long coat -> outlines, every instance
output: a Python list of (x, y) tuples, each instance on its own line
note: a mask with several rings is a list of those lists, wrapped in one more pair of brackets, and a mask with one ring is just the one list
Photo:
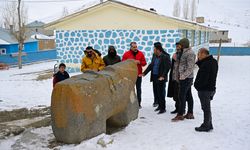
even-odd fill
[(171, 97), (170, 98), (174, 97), (174, 82), (172, 78), (173, 71), (174, 67), (175, 60), (173, 59), (172, 58), (171, 68), (169, 76), (169, 81), (168, 86), (167, 97)]

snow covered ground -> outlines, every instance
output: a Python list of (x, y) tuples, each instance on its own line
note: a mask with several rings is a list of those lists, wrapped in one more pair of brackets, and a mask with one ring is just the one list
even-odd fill
[(47, 70), (53, 70), (53, 66), (57, 62), (53, 61), (52, 62), (48, 62), (37, 64), (23, 66), (23, 69), (20, 70), (16, 68), (11, 68), (8, 70), (1, 70), (0, 73), (0, 111), (3, 110), (8, 110), (16, 108), (20, 108), (25, 107), (30, 108), (34, 106), (41, 105), (50, 105), (50, 99), (52, 88), (52, 77), (51, 75), (51, 79), (46, 80), (36, 81), (37, 76), (42, 73), (43, 73)]
[[(114, 134), (110, 135), (103, 134), (99, 136), (76, 145), (67, 145), (59, 146), (56, 148), (68, 150), (76, 149), (97, 150), (105, 149), (110, 150), (129, 150), (133, 149), (142, 150), (168, 149), (171, 150), (198, 150), (196, 149), (209, 150), (213, 149), (220, 150), (250, 150), (250, 122), (249, 118), (250, 110), (250, 97), (249, 93), (250, 85), (250, 56), (223, 56), (220, 60), (217, 87), (217, 92), (212, 103), (212, 107), (214, 130), (208, 133), (198, 133), (194, 131), (194, 127), (199, 126), (203, 119), (203, 114), (200, 107), (200, 103), (195, 90), (193, 88), (194, 104), (194, 110), (195, 120), (186, 120), (182, 122), (173, 123), (171, 120), (174, 116), (169, 113), (174, 109), (174, 104), (172, 100), (167, 97), (167, 113), (158, 116), (153, 110), (152, 104), (153, 100), (152, 87), (149, 81), (149, 76), (145, 77), (143, 81), (143, 99), (142, 108), (139, 114), (139, 118), (131, 123), (123, 130)], [(7, 71), (0, 71), (1, 78), (0, 83), (1, 99), (9, 100), (6, 102), (0, 102), (0, 108), (20, 107), (25, 106), (29, 107), (42, 104), (50, 105), (51, 84), (51, 80), (41, 81), (32, 81), (36, 75), (18, 76), (13, 76), (13, 74), (19, 74), (22, 72), (27, 72), (40, 71), (44, 69), (49, 69), (55, 62), (50, 62), (29, 66), (25, 66), (23, 70), (11, 69)], [(4, 140), (0, 140), (0, 149), (6, 150), (11, 149), (48, 149), (47, 145), (54, 139), (52, 132), (51, 127), (44, 127), (46, 128), (32, 129), (27, 131), (21, 135)], [(113, 143), (104, 148), (97, 144), (99, 139)], [(10, 96), (10, 93), (16, 93), (15, 96)], [(25, 91), (33, 91), (29, 95)], [(8, 81), (16, 79), (22, 81)], [(21, 102), (22, 98), (26, 100)]]

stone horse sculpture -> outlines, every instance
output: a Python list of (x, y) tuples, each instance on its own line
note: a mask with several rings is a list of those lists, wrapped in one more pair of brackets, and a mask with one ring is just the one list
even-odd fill
[(106, 132), (106, 126), (117, 127), (123, 127), (127, 125), (138, 117), (138, 102), (134, 90), (135, 83), (137, 78), (137, 66), (133, 59), (107, 67), (102, 71), (96, 72), (89, 71), (80, 75), (74, 76), (57, 84), (53, 90), (52, 94), (51, 107), (52, 126), (53, 132), (57, 140), (58, 141), (66, 143), (79, 143), (84, 140), (91, 138)]

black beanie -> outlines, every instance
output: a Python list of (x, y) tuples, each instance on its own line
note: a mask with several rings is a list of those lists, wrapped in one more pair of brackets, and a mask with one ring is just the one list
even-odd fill
[(190, 44), (188, 39), (186, 38), (181, 39), (178, 43), (184, 48), (189, 48), (189, 46)]

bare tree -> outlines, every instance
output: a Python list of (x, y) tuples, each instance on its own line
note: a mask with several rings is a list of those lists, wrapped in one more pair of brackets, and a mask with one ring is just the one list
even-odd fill
[(63, 17), (67, 16), (69, 13), (67, 7), (65, 7), (63, 8), (62, 17)]
[(196, 15), (197, 11), (197, 7), (196, 0), (193, 0), (191, 6), (190, 5), (191, 9), (190, 7), (191, 11), (191, 12), (190, 16), (191, 14), (190, 19), (193, 21), (195, 21), (196, 16), (197, 14)]
[(5, 28), (8, 29), (12, 28), (15, 32), (17, 29), (17, 25), (18, 27), (17, 20), (17, 3), (13, 1), (14, 2), (7, 2), (7, 0), (4, 4), (2, 16), (4, 25)]
[(8, 2), (7, 0), (3, 8), (3, 12), (2, 15), (4, 26), (6, 29), (10, 29), (10, 31), (15, 37), (18, 42), (18, 66), (20, 70), (22, 67), (22, 59), (21, 59), (24, 42), (26, 38), (25, 35), (25, 24), (27, 20), (27, 8), (24, 7), (24, 3), (20, 0), (16, 1), (18, 2), (12, 1), (14, 2)]
[(180, 17), (180, 12), (181, 8), (179, 0), (175, 0), (173, 11), (173, 16), (178, 17)]
[(18, 13), (18, 34), (16, 36), (17, 39), (19, 44), (18, 49), (18, 66), (20, 70), (22, 67), (22, 59), (21, 59), (23, 47), (25, 39), (25, 25), (23, 21), (23, 18), (21, 18), (23, 15), (21, 11), (21, 0), (18, 0), (18, 5), (17, 9)]
[(184, 0), (183, 5), (183, 18), (185, 19), (189, 19), (188, 15), (189, 17), (189, 0)]

